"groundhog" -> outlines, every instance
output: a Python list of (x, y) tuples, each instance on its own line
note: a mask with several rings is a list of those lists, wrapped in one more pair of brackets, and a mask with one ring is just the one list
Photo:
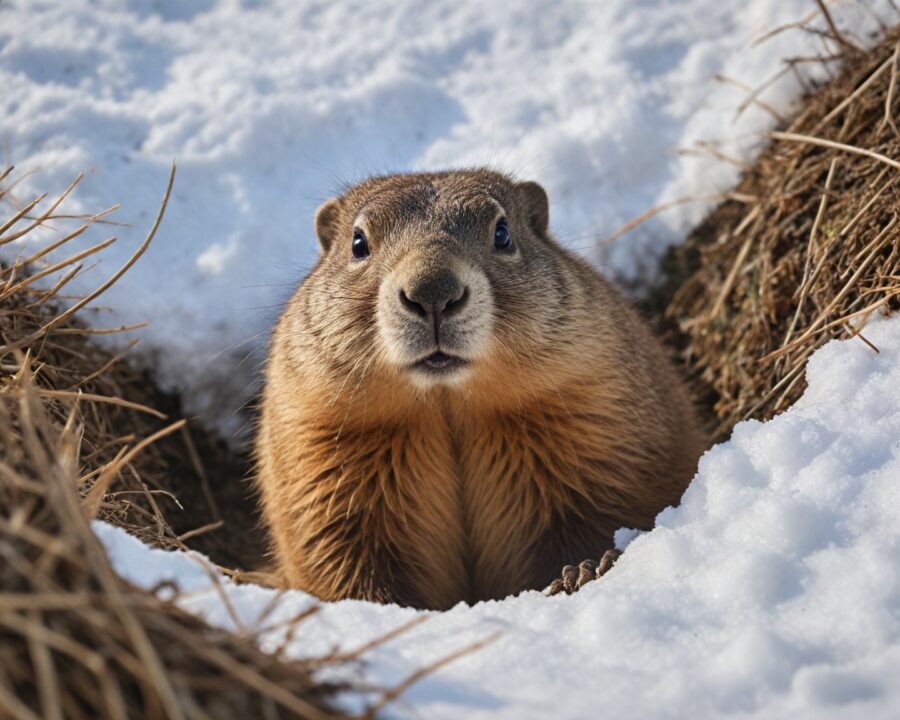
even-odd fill
[[(278, 568), (287, 584), (328, 600), (355, 598), (435, 609), (543, 588), (559, 577), (563, 565), (604, 556), (618, 527), (649, 529), (660, 510), (679, 501), (706, 442), (684, 383), (646, 324), (616, 289), (584, 261), (557, 244), (548, 233), (548, 198), (541, 186), (485, 170), (392, 175), (370, 179), (321, 205), (314, 220), (321, 258), (284, 309), (271, 341), (257, 443), (257, 482)], [(581, 584), (597, 564), (583, 563), (578, 574), (569, 566), (564, 587)]]

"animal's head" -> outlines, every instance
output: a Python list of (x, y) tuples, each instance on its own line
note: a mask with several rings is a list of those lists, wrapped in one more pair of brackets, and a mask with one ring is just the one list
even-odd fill
[(497, 372), (506, 364), (510, 375), (539, 356), (553, 336), (563, 292), (559, 273), (554, 271), (554, 257), (557, 252), (548, 236), (548, 202), (546, 192), (534, 182), (515, 182), (498, 173), (480, 170), (392, 176), (370, 179), (320, 206), (314, 221), (322, 252), (319, 264), (301, 291), (311, 293), (308, 313), (324, 352), (346, 372), (359, 374), (379, 366), (423, 389), (441, 385), (459, 386), (485, 368)]

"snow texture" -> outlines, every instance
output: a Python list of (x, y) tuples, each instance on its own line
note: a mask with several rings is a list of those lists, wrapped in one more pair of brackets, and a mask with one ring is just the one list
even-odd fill
[[(428, 621), (367, 654), (363, 679), (383, 686), (394, 684), (418, 668), (499, 631), (496, 641), (447, 665), (409, 690), (387, 716), (405, 718), (581, 718), (588, 717), (817, 719), (840, 718), (895, 719), (900, 711), (900, 440), (900, 318), (869, 323), (863, 334), (881, 351), (877, 354), (860, 340), (832, 341), (814, 354), (807, 367), (808, 388), (799, 403), (771, 421), (739, 423), (730, 440), (707, 451), (680, 507), (662, 512), (654, 530), (636, 537), (608, 576), (571, 596), (544, 597), (536, 592), (431, 614)], [(220, 627), (237, 627), (197, 558), (150, 549), (117, 528), (97, 523), (96, 529), (119, 573), (145, 588), (172, 579), (187, 593), (178, 603)], [(356, 601), (329, 603), (303, 625), (287, 651), (300, 658), (337, 648), (351, 650), (417, 617), (417, 611)], [(252, 627), (272, 600), (274, 591), (218, 580), (244, 626)], [(313, 602), (305, 593), (287, 592), (263, 626), (288, 619)], [(284, 629), (268, 632), (262, 646), (273, 649), (283, 637)], [(365, 698), (349, 694), (341, 700), (349, 708), (359, 708)]]
[[(789, 30), (754, 48), (754, 40), (782, 24), (800, 20), (815, 7), (809, 0), (644, 0), (479, 2), (474, 0), (336, 2), (332, 0), (7, 0), (0, 4), (0, 140), (20, 170), (42, 169), (18, 185), (19, 198), (61, 190), (81, 171), (90, 171), (70, 208), (92, 213), (121, 201), (119, 241), (74, 287), (88, 292), (128, 258), (152, 222), (173, 157), (180, 163), (175, 190), (163, 227), (145, 258), (102, 298), (115, 314), (97, 313), (94, 323), (105, 326), (151, 321), (140, 346), (168, 385), (186, 392), (190, 407), (226, 427), (256, 376), (265, 340), (279, 309), (317, 257), (311, 219), (318, 203), (367, 174), (487, 164), (545, 184), (551, 196), (553, 229), (560, 240), (626, 280), (652, 271), (661, 249), (681, 238), (709, 207), (709, 202), (682, 206), (609, 247), (601, 238), (657, 203), (685, 196), (727, 191), (738, 177), (736, 165), (673, 154), (698, 140), (719, 141), (722, 152), (746, 160), (760, 146), (759, 132), (775, 121), (756, 104), (735, 116), (746, 89), (713, 80), (717, 73), (755, 87), (782, 69), (784, 58), (828, 53), (820, 36)], [(881, 23), (897, 20), (890, 0), (837, 3), (832, 12), (848, 35), (865, 44)], [(802, 90), (801, 76), (824, 74), (822, 66), (808, 64), (771, 86), (760, 98), (783, 113)]]

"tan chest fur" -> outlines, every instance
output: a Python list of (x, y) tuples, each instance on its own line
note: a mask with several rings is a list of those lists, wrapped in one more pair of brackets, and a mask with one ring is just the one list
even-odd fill
[(447, 608), (458, 602), (501, 597), (526, 589), (544, 587), (565, 563), (600, 555), (619, 526), (645, 526), (660, 507), (677, 501), (690, 473), (696, 447), (680, 449), (664, 440), (654, 453), (639, 430), (647, 421), (629, 416), (629, 398), (618, 391), (622, 383), (594, 382), (567, 389), (526, 388), (504, 408), (485, 407), (477, 387), (467, 394), (437, 393), (425, 400), (389, 391), (381, 398), (358, 399), (352, 413), (311, 396), (305, 403), (268, 403), (261, 463), (263, 501), (287, 582), (327, 599), (359, 596), (433, 608)]

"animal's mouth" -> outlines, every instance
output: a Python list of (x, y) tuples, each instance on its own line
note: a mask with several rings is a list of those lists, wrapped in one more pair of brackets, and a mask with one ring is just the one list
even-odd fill
[(460, 357), (448, 354), (441, 351), (437, 351), (414, 363), (413, 368), (427, 371), (433, 373), (447, 373), (468, 365), (468, 361)]

